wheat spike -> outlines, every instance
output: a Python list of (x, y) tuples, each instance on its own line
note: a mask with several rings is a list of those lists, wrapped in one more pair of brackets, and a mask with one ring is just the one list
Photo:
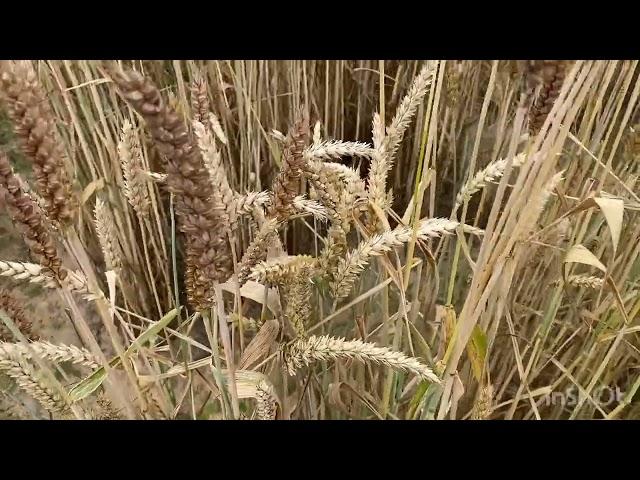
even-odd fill
[(6, 375), (13, 379), (20, 388), (33, 398), (37, 400), (44, 408), (53, 413), (60, 413), (68, 410), (68, 406), (63, 399), (43, 382), (31, 365), (19, 356), (9, 356), (0, 350), (0, 370), (5, 372)]
[(286, 304), (284, 312), (285, 319), (290, 323), (294, 330), (297, 337), (306, 337), (305, 323), (307, 323), (311, 314), (311, 305), (310, 300), (312, 295), (311, 284), (311, 274), (313, 267), (303, 263), (294, 272), (289, 281), (284, 284), (283, 288), (285, 292)]
[(287, 220), (291, 214), (291, 204), (293, 200), (298, 194), (301, 178), (308, 162), (304, 156), (304, 152), (309, 134), (308, 118), (306, 114), (298, 113), (296, 122), (287, 135), (283, 149), (281, 170), (275, 178), (272, 185), (273, 201), (269, 206), (268, 215), (269, 218), (276, 218), (282, 222)]
[[(393, 230), (378, 234), (360, 243), (358, 247), (347, 254), (345, 258), (341, 258), (331, 286), (334, 293), (337, 298), (348, 296), (355, 281), (368, 263), (371, 257), (382, 255), (394, 248), (403, 245), (411, 239), (413, 232), (411, 227), (400, 226)], [(457, 227), (462, 227), (464, 232), (482, 236), (483, 230), (443, 218), (434, 218), (419, 221), (416, 233), (419, 239), (426, 239), (453, 233)]]
[(254, 266), (250, 275), (251, 279), (261, 283), (272, 284), (283, 284), (292, 279), (292, 277), (304, 267), (310, 267), (316, 264), (316, 260), (308, 255), (298, 255), (296, 256), (289, 256), (281, 258), (276, 258), (261, 262)]
[(194, 121), (202, 122), (206, 124), (208, 121), (208, 114), (210, 110), (210, 104), (207, 91), (208, 88), (206, 78), (202, 73), (199, 72), (194, 75), (194, 78), (190, 86), (192, 116)]
[(112, 73), (112, 77), (123, 95), (144, 118), (156, 145), (164, 160), (167, 174), (166, 186), (175, 196), (175, 209), (179, 228), (185, 239), (185, 279), (187, 295), (191, 304), (198, 310), (209, 308), (213, 303), (215, 283), (225, 281), (233, 272), (231, 249), (224, 223), (225, 207), (215, 203), (216, 193), (203, 162), (201, 153), (176, 111), (165, 104), (158, 89), (151, 80), (134, 71)]
[(270, 203), (271, 199), (269, 192), (264, 191), (260, 192), (249, 192), (243, 195), (236, 195), (235, 200), (235, 207), (236, 215), (252, 215), (255, 208), (264, 208), (264, 206)]
[(124, 178), (124, 194), (129, 203), (137, 214), (141, 217), (147, 216), (149, 212), (149, 196), (141, 149), (132, 125), (128, 120), (125, 120), (122, 129), (120, 140), (117, 148)]
[(351, 142), (331, 140), (319, 143), (315, 143), (305, 149), (303, 154), (308, 161), (317, 160), (328, 160), (339, 159), (346, 156), (351, 157), (359, 157), (370, 158), (373, 154), (373, 150), (369, 144), (360, 142)]
[(382, 127), (384, 120), (378, 116), (374, 116), (374, 126), (373, 130), (374, 148), (368, 179), (368, 186), (369, 198), (375, 202), (382, 202), (386, 194), (386, 183), (388, 174), (392, 167), (395, 154), (406, 130), (428, 90), (435, 71), (435, 63), (429, 62), (420, 72), (414, 80), (409, 90), (398, 107), (395, 114), (382, 140)]
[(277, 230), (279, 222), (276, 218), (266, 220), (245, 252), (240, 262), (238, 273), (238, 280), (241, 284), (245, 282), (250, 274), (253, 267), (264, 258), (268, 244), (277, 234)]
[(326, 208), (321, 204), (313, 200), (307, 199), (304, 195), (300, 195), (293, 198), (292, 205), (294, 209), (303, 214), (313, 215), (315, 219), (320, 221), (324, 221), (328, 219), (329, 214)]
[(45, 200), (45, 211), (52, 222), (64, 224), (71, 221), (77, 200), (74, 195), (65, 165), (65, 149), (57, 134), (58, 119), (54, 115), (45, 92), (38, 80), (36, 72), (28, 61), (18, 61), (10, 64), (0, 77), (0, 83), (2, 96), (8, 107), (8, 112), (14, 124), (14, 130), (21, 144), (22, 150), (31, 161), (39, 192)]
[(34, 354), (42, 358), (56, 363), (67, 362), (84, 366), (94, 370), (100, 367), (100, 364), (95, 356), (85, 349), (72, 345), (56, 345), (46, 341), (36, 341), (28, 344), (0, 342), (0, 357), (7, 358), (14, 358), (18, 357), (30, 360)]
[(380, 347), (373, 344), (355, 340), (348, 341), (343, 338), (336, 338), (328, 336), (314, 336), (303, 339), (297, 339), (285, 352), (285, 362), (290, 375), (294, 375), (297, 370), (318, 361), (333, 360), (341, 358), (355, 359), (361, 362), (371, 362), (387, 366), (397, 370), (408, 371), (426, 380), (436, 383), (440, 383), (440, 381), (430, 368), (423, 364), (417, 359), (389, 349), (385, 347)]
[(584, 287), (594, 289), (600, 289), (603, 284), (603, 279), (599, 277), (594, 276), (580, 275), (573, 275), (568, 277), (567, 282), (568, 284), (580, 287)]
[[(21, 232), (24, 240), (32, 254), (44, 268), (43, 273), (60, 281), (64, 280), (65, 271), (62, 267), (62, 261), (59, 255), (54, 241), (49, 230), (43, 213), (31, 198), (22, 189), (21, 182), (15, 175), (6, 154), (0, 152), (0, 194), (4, 194), (7, 210), (11, 219)], [(57, 219), (62, 221), (66, 218), (60, 210)]]
[[(11, 294), (7, 291), (0, 289), (0, 310), (3, 310), (9, 317), (25, 337), (31, 340), (35, 340), (37, 337), (32, 331), (32, 324), (27, 318), (20, 302)], [(4, 324), (4, 322), (0, 321), (0, 341), (12, 341), (14, 338), (13, 334)]]
[(25, 280), (31, 283), (41, 284), (51, 288), (55, 288), (56, 284), (52, 279), (43, 273), (43, 267), (38, 264), (24, 262), (4, 261), (0, 260), (0, 276), (9, 277), (13, 278), (15, 280)]
[[(490, 183), (494, 182), (502, 176), (507, 165), (507, 159), (501, 159), (494, 162), (489, 163), (485, 168), (479, 171), (470, 179), (466, 182), (457, 195), (455, 204), (454, 211), (458, 209), (465, 199), (469, 199), (474, 194), (486, 187)], [(525, 163), (526, 157), (524, 153), (520, 153), (513, 158), (512, 163), (512, 167), (520, 167)]]
[(94, 212), (96, 230), (104, 258), (107, 269), (117, 272), (121, 271), (123, 254), (118, 240), (117, 229), (111, 211), (102, 200), (98, 197), (96, 201)]
[(278, 406), (277, 400), (275, 396), (273, 386), (268, 382), (261, 380), (256, 387), (255, 399), (256, 397), (256, 415), (259, 420), (273, 420), (276, 418)]
[(493, 389), (492, 384), (486, 384), (481, 387), (478, 397), (473, 407), (471, 419), (475, 420), (481, 420), (488, 419), (490, 416), (492, 411)]
[(213, 112), (209, 112), (209, 124), (215, 135), (218, 139), (223, 145), (227, 145), (227, 140), (226, 136), (217, 116)]
[(229, 185), (226, 173), (223, 166), (220, 154), (210, 131), (200, 122), (194, 121), (193, 126), (204, 164), (209, 174), (210, 179), (215, 188), (213, 194), (213, 201), (219, 211), (217, 216), (220, 218), (221, 228), (231, 231), (235, 231), (236, 215), (234, 204), (235, 194)]

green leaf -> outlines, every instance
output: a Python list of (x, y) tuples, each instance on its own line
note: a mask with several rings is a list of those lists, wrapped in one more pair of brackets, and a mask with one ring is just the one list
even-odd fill
[(473, 372), (475, 377), (478, 382), (482, 382), (482, 378), (487, 354), (487, 339), (486, 335), (480, 326), (476, 325), (473, 330), (470, 341), (467, 346), (467, 350), (471, 363)]
[[(122, 357), (115, 357), (109, 362), (109, 366), (113, 368), (117, 367), (121, 361), (129, 356), (154, 337), (176, 317), (181, 307), (172, 310), (159, 320), (153, 324), (135, 340), (123, 354)], [(101, 386), (107, 376), (107, 372), (104, 367), (100, 367), (70, 390), (69, 397), (72, 402), (76, 402), (85, 398)]]

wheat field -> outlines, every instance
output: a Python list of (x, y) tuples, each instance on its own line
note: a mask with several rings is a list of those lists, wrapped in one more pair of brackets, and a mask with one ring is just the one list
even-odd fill
[(0, 419), (302, 419), (627, 419), (640, 417), (640, 259), (640, 126), (638, 61), (526, 60), (339, 61), (335, 60), (105, 61), (0, 61)]

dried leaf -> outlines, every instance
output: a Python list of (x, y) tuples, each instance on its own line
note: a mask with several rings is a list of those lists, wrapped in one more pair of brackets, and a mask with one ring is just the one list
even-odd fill
[(593, 200), (600, 208), (606, 220), (610, 230), (613, 244), (613, 249), (615, 255), (617, 248), (620, 239), (624, 210), (624, 201), (621, 199), (594, 197)]
[(566, 264), (569, 263), (577, 263), (594, 266), (595, 267), (606, 273), (607, 268), (602, 264), (596, 256), (582, 245), (578, 244), (571, 247), (567, 253), (563, 261), (564, 267), (563, 275), (566, 282), (567, 277)]

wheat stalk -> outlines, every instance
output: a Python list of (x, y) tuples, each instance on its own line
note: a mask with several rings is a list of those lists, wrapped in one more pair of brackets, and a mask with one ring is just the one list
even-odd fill
[(297, 339), (285, 352), (285, 362), (290, 375), (294, 375), (297, 370), (318, 361), (333, 360), (342, 358), (355, 359), (361, 362), (371, 362), (387, 366), (397, 370), (408, 371), (426, 380), (436, 383), (441, 383), (433, 371), (417, 359), (392, 350), (385, 347), (380, 347), (370, 343), (366, 343), (359, 340), (352, 340), (348, 341), (343, 338), (336, 338), (328, 336), (314, 336), (303, 339)]

